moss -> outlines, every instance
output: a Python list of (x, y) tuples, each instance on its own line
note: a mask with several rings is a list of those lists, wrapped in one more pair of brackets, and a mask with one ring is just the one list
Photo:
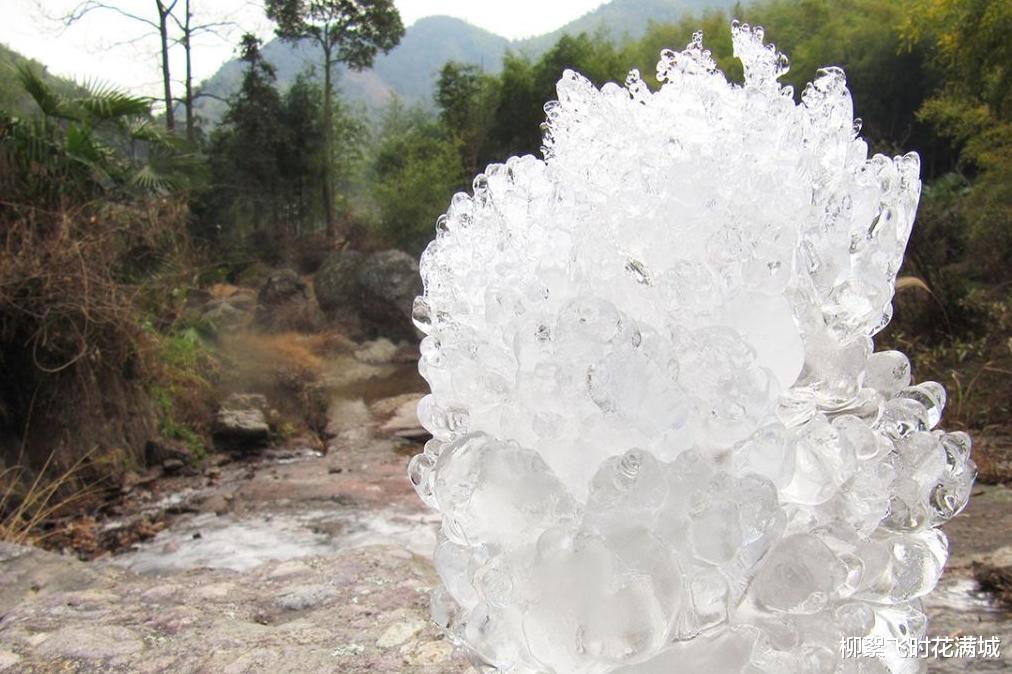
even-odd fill
[(159, 415), (159, 432), (165, 437), (183, 442), (190, 450), (195, 460), (202, 461), (207, 457), (208, 449), (206, 438), (209, 433), (216, 395), (216, 389), (213, 382), (220, 368), (215, 354), (207, 345), (200, 333), (194, 326), (175, 329), (171, 334), (159, 337), (158, 361), (160, 365), (158, 380), (151, 384), (150, 391), (158, 407)]

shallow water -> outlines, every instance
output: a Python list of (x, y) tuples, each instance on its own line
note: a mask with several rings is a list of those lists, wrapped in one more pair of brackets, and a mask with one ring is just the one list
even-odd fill
[(146, 575), (164, 575), (196, 568), (214, 568), (244, 571), (264, 563), (333, 553), (340, 550), (383, 544), (397, 545), (420, 555), (429, 556), (434, 548), (438, 517), (429, 513), (410, 512), (390, 508), (373, 511), (312, 511), (295, 514), (280, 513), (239, 518), (234, 515), (217, 516), (212, 513), (181, 517), (150, 541), (114, 558), (110, 563)]

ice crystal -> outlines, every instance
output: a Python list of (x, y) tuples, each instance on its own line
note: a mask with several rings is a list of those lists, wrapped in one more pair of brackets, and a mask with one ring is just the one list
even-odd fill
[[(915, 672), (925, 661), (902, 658), (896, 641), (919, 637), (927, 627), (919, 600), (935, 586), (946, 559), (946, 538), (936, 527), (965, 506), (975, 473), (967, 435), (935, 430), (946, 400), (938, 383), (912, 384), (909, 360), (898, 351), (873, 352), (872, 336), (888, 323), (896, 278), (920, 192), (918, 156), (868, 156), (842, 70), (826, 67), (795, 101), (791, 89), (778, 84), (788, 60), (763, 40), (762, 28), (732, 25), (734, 52), (744, 65), (744, 84), (729, 83), (696, 34), (686, 51), (663, 51), (656, 72), (663, 86), (652, 92), (634, 70), (624, 85), (595, 86), (571, 70), (558, 82), (558, 101), (548, 103), (543, 161), (528, 155), (490, 166), (474, 180), (473, 195), (456, 194), (421, 261), (425, 292), (416, 302), (413, 320), (424, 334), (419, 368), (433, 391), (419, 405), (419, 417), (434, 437), (408, 467), (420, 498), (443, 514), (435, 560), (442, 584), (433, 597), (433, 616), (475, 660), (499, 671), (521, 674), (642, 674), (668, 672)], [(844, 637), (882, 637), (886, 646), (880, 658), (846, 660), (840, 653)]]

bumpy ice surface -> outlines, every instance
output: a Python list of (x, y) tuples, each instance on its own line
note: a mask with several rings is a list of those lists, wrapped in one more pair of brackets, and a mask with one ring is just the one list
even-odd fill
[[(896, 351), (873, 352), (872, 336), (889, 322), (894, 285), (921, 190), (917, 155), (868, 157), (841, 69), (827, 68), (802, 92), (800, 105), (776, 79), (787, 71), (787, 59), (763, 41), (762, 29), (734, 24), (734, 49), (746, 72), (744, 85), (729, 83), (697, 36), (684, 52), (664, 51), (657, 69), (663, 87), (652, 93), (634, 70), (625, 83), (599, 89), (569, 70), (558, 84), (558, 101), (546, 104), (545, 160), (517, 156), (475, 178), (473, 195), (456, 194), (421, 262), (425, 291), (415, 304), (415, 323), (425, 334), (419, 368), (433, 390), (419, 405), (419, 417), (434, 437), (410, 464), (410, 476), (422, 499), (443, 514), (435, 561), (443, 584), (433, 597), (433, 615), (476, 661), (504, 672), (558, 674), (697, 672), (916, 672), (925, 661), (903, 657), (904, 643), (927, 629), (919, 599), (934, 588), (947, 556), (946, 538), (936, 527), (965, 506), (975, 474), (967, 435), (936, 430), (946, 396), (937, 382), (912, 383), (908, 358)], [(844, 659), (840, 642), (854, 636), (882, 637), (886, 645), (880, 658)]]

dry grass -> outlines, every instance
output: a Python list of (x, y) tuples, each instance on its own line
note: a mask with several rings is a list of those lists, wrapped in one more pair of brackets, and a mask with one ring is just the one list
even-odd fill
[(223, 337), (218, 351), (229, 364), (225, 370), (222, 385), (225, 392), (264, 394), (292, 422), (292, 433), (303, 429), (318, 433), (326, 423), (326, 408), (329, 401), (327, 390), (321, 383), (327, 368), (330, 355), (351, 351), (355, 344), (339, 332), (330, 331), (321, 333), (305, 334), (297, 332), (263, 333), (242, 333)]
[(210, 297), (215, 300), (227, 299), (235, 295), (241, 289), (237, 286), (226, 283), (214, 283), (208, 290)]
[(28, 470), (21, 466), (11, 466), (0, 472), (0, 484), (3, 490), (0, 500), (0, 540), (21, 545), (43, 543), (50, 534), (41, 532), (42, 525), (56, 516), (78, 505), (97, 490), (92, 486), (80, 486), (77, 479), (79, 473), (93, 452), (88, 452), (80, 457), (67, 469), (51, 478), (48, 474), (53, 462), (53, 453), (30, 483), (24, 480)]
[(271, 334), (261, 333), (243, 333), (225, 337), (222, 341), (222, 350), (243, 369), (264, 370), (277, 370), (281, 369), (307, 373), (318, 373), (323, 369), (325, 358), (329, 355), (350, 351), (354, 347), (354, 343), (342, 334), (334, 331), (310, 334), (289, 331)]
[[(0, 384), (0, 437), (8, 439), (0, 449), (0, 460), (6, 466), (27, 466), (34, 475), (44, 467), (51, 473), (68, 470), (93, 447), (120, 452), (122, 461), (104, 466), (89, 462), (86, 478), (116, 478), (115, 474), (95, 476), (91, 471), (110, 469), (136, 461), (144, 441), (152, 436), (157, 422), (154, 407), (145, 389), (156, 377), (157, 332), (172, 322), (185, 294), (175, 292), (184, 278), (186, 205), (182, 200), (152, 199), (134, 203), (107, 202), (81, 205), (52, 212), (28, 206), (0, 203), (0, 355), (5, 375)], [(25, 477), (26, 472), (13, 469), (4, 478)]]
[(920, 278), (912, 276), (905, 276), (897, 279), (896, 282), (895, 287), (898, 292), (913, 289), (919, 289), (931, 294), (933, 294), (928, 285)]

